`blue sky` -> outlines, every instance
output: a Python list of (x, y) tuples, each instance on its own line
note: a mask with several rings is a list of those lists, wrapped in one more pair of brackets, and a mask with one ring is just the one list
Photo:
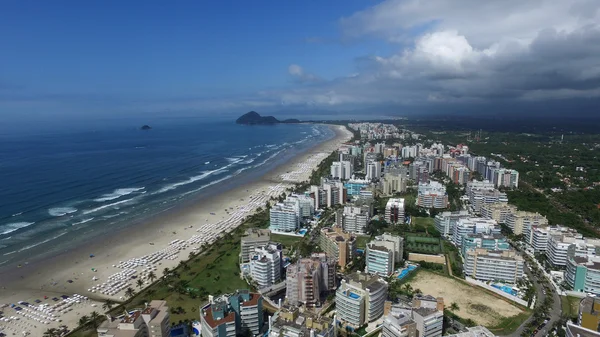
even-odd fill
[(584, 0), (547, 1), (543, 0), (492, 2), (473, 0), (411, 0), (241, 1), (4, 1), (0, 5), (0, 111), (2, 115), (34, 118), (43, 116), (153, 113), (157, 111), (229, 112), (235, 114), (249, 110), (270, 111), (299, 107), (338, 110), (375, 106), (409, 106), (493, 103), (498, 100), (523, 101), (597, 98), (600, 94), (600, 55), (600, 2)]

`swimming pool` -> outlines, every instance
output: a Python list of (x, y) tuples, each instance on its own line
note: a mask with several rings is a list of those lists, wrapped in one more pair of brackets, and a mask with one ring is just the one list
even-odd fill
[(307, 229), (301, 229), (299, 232), (299, 234), (304, 235), (307, 233)]
[(354, 293), (350, 292), (348, 296), (353, 299), (358, 299), (360, 298), (359, 295)]
[(506, 285), (496, 284), (491, 284), (491, 286), (500, 290), (511, 295), (516, 296), (517, 296), (518, 292), (511, 287)]
[(409, 265), (409, 266), (401, 271), (397, 278), (400, 279), (404, 278), (408, 273), (417, 268), (417, 267), (413, 265)]

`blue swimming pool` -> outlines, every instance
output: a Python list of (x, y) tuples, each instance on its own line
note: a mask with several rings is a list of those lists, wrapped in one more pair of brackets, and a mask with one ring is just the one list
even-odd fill
[(500, 290), (511, 295), (516, 296), (518, 294), (516, 290), (515, 290), (511, 287), (506, 285), (496, 284), (491, 284), (491, 286)]
[(299, 232), (299, 234), (304, 235), (308, 232), (307, 231), (306, 229), (301, 229)]
[(360, 297), (359, 295), (354, 293), (350, 292), (348, 296), (353, 299), (359, 299)]
[(409, 265), (409, 266), (401, 271), (397, 278), (400, 279), (404, 278), (408, 273), (417, 268), (417, 267), (413, 265)]

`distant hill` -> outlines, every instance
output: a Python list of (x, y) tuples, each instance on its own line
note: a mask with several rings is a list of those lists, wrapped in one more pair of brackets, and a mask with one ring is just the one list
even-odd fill
[(297, 119), (288, 119), (280, 121), (276, 118), (272, 116), (262, 116), (255, 111), (251, 111), (239, 117), (236, 121), (236, 124), (253, 125), (271, 125), (281, 123), (298, 123), (301, 121)]

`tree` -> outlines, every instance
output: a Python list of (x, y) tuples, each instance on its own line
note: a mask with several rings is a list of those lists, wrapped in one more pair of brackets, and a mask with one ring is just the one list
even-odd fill
[(136, 282), (136, 285), (139, 286), (137, 287), (141, 289), (143, 287), (144, 283), (142, 279), (138, 279)]
[(109, 311), (115, 304), (115, 302), (113, 300), (109, 299), (107, 299), (104, 303), (102, 307), (105, 311)]
[(125, 296), (127, 296), (129, 298), (133, 297), (135, 293), (135, 290), (133, 288), (129, 287), (128, 287), (125, 292)]
[(88, 324), (89, 322), (89, 317), (85, 315), (83, 316), (81, 316), (78, 322), (80, 326), (84, 326)]
[(148, 278), (149, 278), (151, 282), (155, 282), (154, 281), (156, 278), (156, 274), (152, 271), (151, 270), (148, 274)]
[(457, 303), (456, 302), (452, 302), (450, 306), (450, 310), (453, 311), (458, 311), (459, 309), (459, 307)]
[(90, 318), (90, 322), (94, 329), (95, 330), (97, 329), (100, 324), (100, 318), (102, 317), (98, 312), (94, 311), (92, 313), (91, 311), (89, 318)]

